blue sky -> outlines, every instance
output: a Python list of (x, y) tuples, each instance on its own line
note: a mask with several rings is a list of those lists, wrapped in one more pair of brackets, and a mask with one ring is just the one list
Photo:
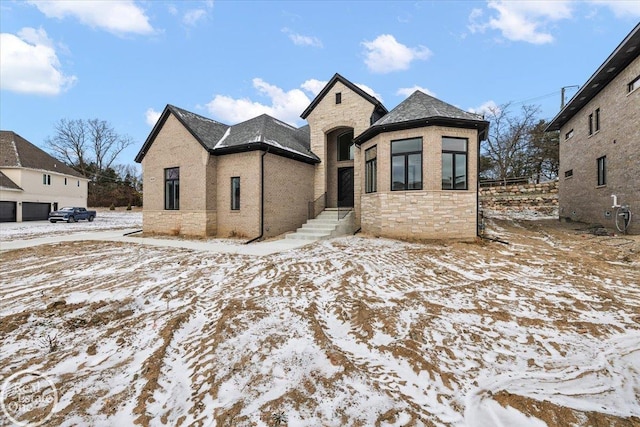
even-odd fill
[(118, 132), (132, 137), (136, 143), (121, 154), (117, 163), (130, 164), (167, 102), (230, 125), (264, 113), (298, 126), (305, 124), (298, 116), (336, 71), (380, 99), (390, 111), (416, 88), (463, 109), (478, 112), (489, 106), (510, 102), (540, 105), (542, 118), (552, 119), (559, 110), (561, 86), (582, 85), (640, 20), (640, 1), (359, 1), (17, 1), (0, 0), (0, 128), (14, 131), (42, 148), (60, 119), (98, 118), (110, 122)]

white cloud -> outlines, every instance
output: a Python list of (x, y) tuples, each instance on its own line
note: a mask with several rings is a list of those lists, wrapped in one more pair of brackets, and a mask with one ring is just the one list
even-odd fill
[(255, 117), (261, 114), (267, 114), (292, 125), (297, 126), (301, 123), (300, 115), (311, 101), (300, 88), (287, 91), (270, 84), (259, 78), (254, 78), (252, 82), (254, 87), (260, 94), (269, 98), (269, 104), (263, 104), (246, 98), (238, 99), (223, 95), (216, 95), (206, 106), (210, 114), (220, 121), (231, 124), (238, 123)]
[(183, 23), (188, 26), (197, 26), (198, 22), (207, 16), (207, 11), (203, 9), (193, 9), (186, 11), (182, 19)]
[(48, 17), (62, 19), (68, 16), (74, 17), (82, 23), (91, 27), (101, 29), (117, 35), (132, 34), (153, 34), (154, 30), (143, 10), (130, 0), (88, 1), (59, 0), (57, 1), (29, 1)]
[(469, 108), (467, 111), (472, 113), (486, 115), (490, 113), (499, 113), (501, 109), (493, 100), (489, 100), (482, 104), (478, 107), (473, 108)]
[(149, 126), (155, 126), (162, 113), (154, 110), (154, 109), (150, 107), (146, 110), (145, 114), (146, 122)]
[(301, 85), (302, 89), (303, 89), (311, 93), (315, 96), (317, 96), (326, 85), (329, 81), (322, 81), (315, 79), (310, 79), (306, 81)]
[(283, 28), (282, 32), (287, 34), (289, 38), (294, 44), (298, 46), (302, 46), (323, 47), (321, 40), (316, 37), (306, 36), (296, 33), (291, 30), (287, 28)]
[(640, 17), (640, 1), (636, 0), (619, 0), (615, 1), (607, 0), (592, 0), (591, 3), (604, 6), (609, 7), (617, 18), (634, 18)]
[(393, 35), (386, 34), (378, 36), (374, 41), (366, 41), (361, 43), (366, 48), (365, 57), (365, 62), (370, 71), (377, 73), (385, 73), (408, 69), (412, 61), (420, 59), (424, 60), (428, 59), (433, 53), (426, 47), (422, 46), (411, 48), (398, 42)]
[(412, 86), (414, 87), (401, 88), (397, 90), (396, 94), (399, 95), (407, 97), (414, 93), (417, 89), (418, 90), (426, 94), (434, 97), (437, 96), (433, 92), (426, 88), (416, 85)]
[(506, 39), (514, 41), (522, 41), (534, 44), (544, 44), (553, 42), (554, 39), (548, 28), (555, 22), (572, 17), (571, 0), (541, 1), (516, 1), (497, 0), (489, 1), (487, 6), (498, 13), (494, 15), (487, 21), (483, 22), (481, 20), (485, 13), (480, 9), (474, 9), (469, 17), (470, 22), (469, 29), (472, 33), (483, 32), (487, 29), (499, 30)]
[(17, 35), (6, 33), (0, 34), (0, 44), (2, 48), (0, 52), (0, 89), (23, 93), (28, 93), (46, 95), (56, 95), (72, 86), (77, 80), (76, 76), (64, 75), (52, 41), (47, 35), (44, 29), (37, 29), (25, 27)]
[(373, 89), (366, 85), (357, 83), (354, 83), (354, 84), (368, 94), (374, 97), (379, 101), (382, 102), (382, 96), (378, 93), (373, 90)]

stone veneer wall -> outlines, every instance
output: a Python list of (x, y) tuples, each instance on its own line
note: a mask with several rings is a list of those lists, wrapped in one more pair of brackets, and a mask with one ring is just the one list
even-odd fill
[(489, 187), (480, 188), (480, 204), (481, 210), (489, 210), (501, 212), (511, 211), (515, 212), (526, 211), (539, 213), (541, 215), (553, 215), (558, 213), (558, 180), (536, 184), (529, 184)]
[[(477, 237), (477, 153), (478, 147), (477, 130), (436, 126), (428, 126), (420, 128), (385, 132), (362, 144), (356, 158), (356, 165), (360, 165), (359, 171), (364, 169), (364, 152), (373, 146), (377, 146), (377, 193), (363, 193), (364, 185), (364, 174), (359, 172), (356, 177), (361, 197), (356, 196), (361, 203), (361, 227), (363, 232), (372, 235), (403, 239), (448, 239), (472, 241)], [(391, 191), (391, 158), (390, 145), (391, 141), (419, 137), (423, 139), (422, 168), (423, 190)], [(442, 190), (442, 136), (468, 138), (468, 190)]]

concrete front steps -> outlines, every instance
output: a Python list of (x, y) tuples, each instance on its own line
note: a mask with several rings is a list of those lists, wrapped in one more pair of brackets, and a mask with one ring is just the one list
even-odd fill
[(286, 235), (286, 239), (307, 240), (313, 241), (326, 239), (337, 236), (353, 234), (354, 230), (354, 215), (352, 210), (344, 215), (344, 207), (339, 211), (342, 218), (338, 218), (339, 214), (338, 208), (327, 208), (314, 219), (309, 220), (300, 228), (295, 232)]

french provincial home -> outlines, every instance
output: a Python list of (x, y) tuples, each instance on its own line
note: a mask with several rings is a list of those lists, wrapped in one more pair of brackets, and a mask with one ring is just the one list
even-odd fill
[(360, 231), (369, 235), (405, 239), (441, 239), (474, 240), (477, 234), (478, 218), (478, 163), (480, 142), (486, 137), (489, 124), (482, 116), (466, 112), (418, 90), (390, 111), (379, 101), (339, 74), (335, 74), (301, 115), (308, 125), (297, 128), (265, 115), (230, 126), (171, 105), (167, 106), (136, 157), (143, 167), (144, 193), (143, 229), (147, 233), (263, 239), (284, 234), (289, 238), (317, 239)]

